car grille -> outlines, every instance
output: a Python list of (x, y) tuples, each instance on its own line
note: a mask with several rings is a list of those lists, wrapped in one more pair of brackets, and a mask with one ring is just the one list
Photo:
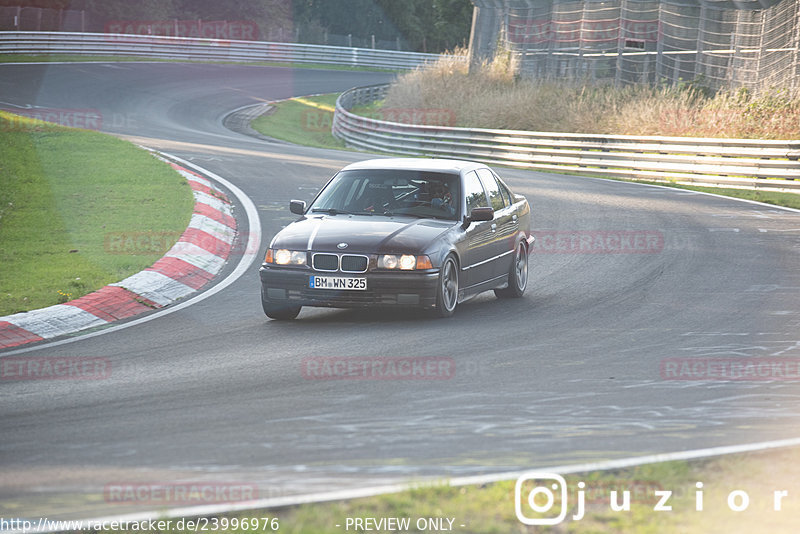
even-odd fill
[(340, 270), (347, 273), (362, 273), (367, 271), (369, 262), (369, 257), (360, 255), (343, 255), (320, 253), (315, 253), (312, 258), (312, 266), (314, 270), (326, 272), (335, 272)]
[(348, 291), (326, 290), (324, 292), (307, 289), (305, 289), (300, 292), (289, 291), (289, 298), (301, 298), (306, 301), (321, 303), (325, 303), (330, 305), (341, 304), (370, 304), (374, 305), (383, 304), (396, 304), (396, 295), (389, 294), (385, 295), (379, 294), (372, 290), (362, 291)]
[(368, 265), (368, 259), (366, 256), (344, 255), (341, 258), (341, 272), (357, 273), (366, 272)]
[(339, 267), (339, 259), (338, 255), (332, 254), (314, 254), (312, 262), (314, 269), (320, 271), (337, 271)]

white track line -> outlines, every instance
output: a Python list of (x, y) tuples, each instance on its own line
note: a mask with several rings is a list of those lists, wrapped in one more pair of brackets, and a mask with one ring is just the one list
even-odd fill
[(250, 198), (241, 190), (230, 182), (216, 174), (181, 158), (167, 153), (147, 149), (181, 164), (215, 180), (229, 190), (239, 201), (246, 213), (249, 233), (248, 240), (240, 261), (232, 273), (220, 282), (204, 292), (184, 302), (166, 308), (151, 315), (113, 326), (98, 331), (44, 344), (18, 349), (0, 354), (0, 358), (7, 356), (45, 349), (113, 332), (148, 322), (185, 308), (213, 296), (233, 283), (246, 272), (258, 255), (261, 238), (261, 229), (260, 222), (256, 207)]
[[(551, 467), (545, 466), (538, 470), (526, 470), (483, 475), (429, 480), (411, 483), (403, 483), (292, 496), (260, 499), (245, 502), (185, 507), (116, 516), (109, 516), (83, 520), (85, 524), (89, 523), (94, 524), (99, 523), (107, 525), (114, 521), (131, 523), (154, 519), (165, 519), (185, 517), (205, 517), (228, 513), (299, 505), (368, 497), (401, 492), (417, 488), (441, 486), (449, 486), (453, 487), (484, 484), (512, 480), (537, 472), (568, 474), (611, 470), (662, 462), (698, 459), (740, 453), (760, 451), (778, 448), (800, 446), (800, 438), (787, 439), (739, 445), (717, 447), (580, 464), (571, 464)], [(42, 532), (58, 532), (53, 530), (32, 528), (25, 533)], [(9, 531), (9, 534), (23, 534), (22, 531)]]
[[(675, 187), (624, 180), (616, 180), (609, 178), (605, 178), (589, 176), (579, 176), (563, 174), (561, 175), (583, 179), (598, 180), (606, 182), (614, 182), (649, 187), (665, 189), (678, 192), (685, 192), (731, 200), (753, 204), (760, 206), (787, 211), (796, 213), (800, 213), (800, 209), (776, 205), (753, 200), (723, 195), (709, 192), (686, 189), (679, 186)], [(704, 186), (698, 183), (697, 187), (713, 187), (711, 186)], [(551, 173), (554, 174), (562, 174), (560, 173)], [(770, 191), (761, 191), (764, 192), (772, 192)]]

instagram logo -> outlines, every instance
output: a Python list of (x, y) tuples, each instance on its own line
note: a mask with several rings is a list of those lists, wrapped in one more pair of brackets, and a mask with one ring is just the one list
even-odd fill
[[(567, 501), (567, 485), (565, 480), (562, 476), (552, 473), (542, 473), (536, 472), (523, 475), (517, 479), (515, 487), (515, 511), (519, 521), (527, 525), (555, 525), (560, 523), (565, 519), (568, 510)], [(524, 493), (529, 490), (531, 483), (534, 485), (525, 498)], [(536, 515), (532, 517), (527, 515), (531, 509)], [(555, 507), (558, 511), (558, 515), (552, 516)], [(527, 505), (527, 509), (523, 508), (523, 504)]]

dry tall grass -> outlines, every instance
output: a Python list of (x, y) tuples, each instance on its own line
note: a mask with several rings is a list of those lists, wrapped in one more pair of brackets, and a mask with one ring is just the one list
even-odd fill
[[(800, 139), (800, 95), (782, 89), (753, 94), (745, 90), (710, 94), (690, 84), (674, 87), (625, 86), (619, 89), (609, 85), (568, 83), (553, 81), (534, 82), (514, 79), (508, 59), (502, 57), (483, 64), (469, 72), (465, 64), (449, 59), (443, 59), (433, 66), (402, 75), (389, 91), (385, 104), (387, 108), (443, 109), (452, 111), (458, 126), (536, 131), (644, 135), (779, 139)], [(448, 115), (431, 113), (431, 117)]]

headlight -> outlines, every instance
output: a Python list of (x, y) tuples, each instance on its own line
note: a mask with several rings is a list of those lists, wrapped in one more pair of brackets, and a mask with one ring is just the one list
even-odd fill
[(267, 263), (273, 263), (279, 265), (295, 265), (299, 266), (306, 265), (306, 251), (293, 251), (282, 249), (275, 250), (269, 249), (264, 261)]
[(383, 255), (379, 257), (378, 264), (378, 268), (393, 269), (397, 268), (397, 263), (398, 263), (396, 255)]
[(400, 269), (405, 270), (413, 270), (416, 266), (416, 257), (409, 255), (402, 255), (399, 262)]
[(383, 269), (417, 270), (422, 269), (431, 269), (432, 265), (429, 257), (424, 255), (420, 256), (408, 255), (382, 255), (378, 257), (377, 267)]

